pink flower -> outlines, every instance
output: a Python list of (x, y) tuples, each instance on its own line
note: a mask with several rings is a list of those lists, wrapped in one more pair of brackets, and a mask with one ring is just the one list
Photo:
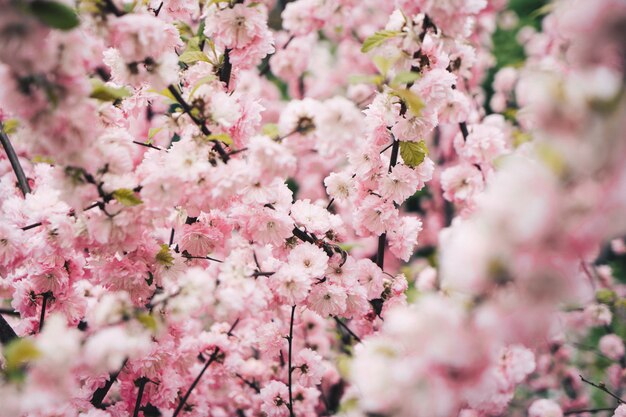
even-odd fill
[(306, 242), (299, 245), (290, 252), (288, 258), (288, 262), (302, 272), (309, 278), (321, 278), (323, 275), (328, 265), (328, 256), (324, 251), (324, 250), (310, 243)]
[(232, 7), (226, 7), (222, 9), (211, 7), (205, 22), (204, 34), (213, 40), (219, 49), (231, 49), (232, 58), (234, 58), (233, 64), (241, 68), (248, 68), (257, 64), (259, 60), (274, 51), (272, 35), (267, 26), (267, 11), (265, 6), (261, 4), (252, 6), (241, 4), (236, 4)]
[(416, 192), (420, 182), (416, 171), (405, 165), (398, 165), (394, 167), (389, 175), (384, 176), (381, 182), (381, 190), (380, 192), (383, 197), (388, 198), (401, 205), (401, 203)]
[(283, 383), (275, 380), (270, 382), (262, 388), (259, 394), (259, 397), (262, 403), (261, 406), (261, 410), (269, 417), (286, 417), (290, 414), (288, 409), (289, 401), (288, 387)]
[(626, 405), (622, 404), (623, 405), (619, 405), (615, 410), (612, 417), (626, 417)]
[(417, 244), (419, 232), (422, 230), (422, 221), (416, 217), (408, 216), (400, 217), (398, 222), (394, 226), (388, 233), (390, 251), (397, 257), (405, 261), (408, 261), (414, 251)]
[(360, 202), (360, 206), (355, 217), (356, 225), (361, 234), (365, 234), (365, 229), (375, 235), (380, 235), (393, 225), (397, 219), (398, 213), (393, 204), (373, 195), (369, 195)]
[(324, 184), (326, 188), (328, 195), (338, 201), (347, 201), (356, 194), (356, 188), (355, 181), (347, 172), (334, 173), (334, 172), (324, 179)]
[(325, 368), (322, 362), (322, 358), (319, 354), (312, 350), (307, 348), (300, 351), (296, 357), (294, 363), (294, 375), (295, 377), (301, 385), (306, 387), (319, 385), (325, 372)]
[(563, 412), (559, 404), (552, 400), (546, 399), (540, 399), (533, 402), (529, 408), (528, 413), (529, 417), (563, 417)]
[(599, 346), (600, 352), (609, 358), (616, 361), (621, 359), (624, 355), (625, 351), (624, 343), (620, 337), (614, 334), (607, 334), (601, 338), (599, 342)]
[(344, 290), (340, 286), (332, 284), (323, 283), (314, 285), (312, 290), (307, 300), (307, 304), (309, 308), (324, 317), (331, 315), (341, 315), (346, 309), (346, 301), (347, 297)]
[(365, 289), (369, 299), (374, 299), (379, 298), (383, 290), (383, 272), (374, 262), (369, 259), (362, 259), (357, 262), (357, 275), (359, 282)]
[(441, 175), (441, 180), (442, 186), (446, 200), (458, 203), (469, 203), (484, 187), (484, 181), (481, 172), (475, 166), (467, 164), (461, 164), (444, 170)]
[(311, 287), (311, 279), (308, 274), (301, 265), (297, 265), (285, 264), (272, 276), (272, 285), (275, 291), (286, 304), (291, 305), (296, 305), (300, 303), (306, 298)]
[(286, 214), (278, 210), (274, 210), (264, 207), (256, 211), (255, 215), (250, 217), (247, 226), (247, 228), (253, 239), (261, 243), (270, 243), (274, 245), (280, 245), (286, 239), (292, 235), (293, 225), (290, 217)]

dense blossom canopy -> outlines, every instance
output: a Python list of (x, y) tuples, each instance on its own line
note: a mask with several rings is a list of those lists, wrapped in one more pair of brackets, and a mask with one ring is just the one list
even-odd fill
[[(503, 0), (0, 0), (0, 345), (0, 417), (168, 417), (463, 417), (592, 415), (626, 416), (626, 241), (626, 0), (555, 0), (521, 17)], [(516, 33), (513, 45), (524, 59), (503, 63), (500, 51), (505, 33)]]

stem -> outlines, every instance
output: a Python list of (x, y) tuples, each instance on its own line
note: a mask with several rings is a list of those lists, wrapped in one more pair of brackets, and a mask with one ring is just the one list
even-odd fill
[(613, 411), (616, 409), (614, 408), (598, 408), (594, 409), (589, 409), (573, 410), (562, 413), (565, 415), (569, 415), (587, 413), (595, 413), (605, 411)]
[(0, 316), (0, 342), (2, 345), (6, 345), (13, 340), (19, 338), (15, 332), (1, 314)]
[(580, 379), (584, 382), (606, 393), (618, 401), (619, 404), (624, 404), (625, 402), (618, 396), (606, 388), (605, 384), (601, 382), (601, 383), (597, 384), (584, 378), (582, 375), (579, 375)]
[[(184, 111), (200, 129), (204, 135), (208, 136), (212, 135), (211, 134), (210, 130), (206, 127), (205, 123), (197, 118), (193, 115), (191, 107), (184, 99), (178, 91), (173, 85), (169, 85), (168, 89), (172, 94), (178, 103), (180, 104)], [(219, 141), (213, 141), (213, 148), (220, 156), (223, 162), (227, 162), (230, 158), (228, 154), (221, 145)]]
[(208, 368), (216, 359), (219, 352), (219, 348), (216, 348), (205, 365), (201, 371), (195, 379), (185, 394), (177, 407), (172, 417), (176, 417), (181, 411), (187, 401), (193, 390), (199, 382), (201, 378)]
[(52, 296), (52, 292), (47, 292), (43, 294), (43, 299), (41, 312), (40, 316), (39, 327), (39, 332), (41, 332), (43, 328), (45, 317), (46, 308), (48, 299)]
[(6, 308), (0, 308), (0, 314), (4, 314), (6, 315), (19, 317), (20, 315), (20, 313), (12, 309)]
[[(379, 268), (383, 269), (384, 261), (384, 254), (386, 243), (386, 233), (384, 233), (379, 236), (376, 264), (380, 267)], [(399, 141), (392, 137), (393, 141), (391, 154), (389, 167), (388, 172), (391, 173), (393, 168), (397, 163), (399, 151), (400, 141)]]
[(8, 136), (5, 131), (2, 123), (0, 123), (0, 141), (6, 153), (17, 178), (19, 187), (21, 191), (24, 196), (32, 191), (31, 190), (17, 155), (10, 141)]
[(96, 408), (100, 409), (104, 409), (103, 403), (104, 399), (112, 386), (117, 379), (122, 370), (126, 364), (128, 359), (125, 359), (122, 365), (118, 371), (110, 374), (108, 379), (103, 387), (98, 388), (94, 393), (90, 401), (92, 405)]
[(460, 122), (459, 125), (461, 132), (463, 136), (464, 142), (466, 142), (469, 134), (466, 122)]
[[(217, 356), (220, 350), (217, 346), (203, 368), (185, 394), (176, 409), (172, 417), (176, 417), (181, 411), (188, 399), (191, 393), (196, 386), (199, 382), (201, 378), (208, 368), (217, 358)], [(231, 337), (233, 331), (240, 321), (240, 318), (237, 318), (227, 333), (227, 336)]]
[(133, 143), (142, 146), (147, 147), (153, 149), (159, 150), (160, 151), (164, 149), (158, 147), (151, 144), (138, 141), (133, 141)]
[(40, 222), (36, 222), (38, 223), (34, 223), (21, 228), (21, 230), (26, 231), (34, 228), (37, 227), (41, 226), (43, 224)]
[(296, 305), (293, 305), (291, 310), (290, 327), (288, 341), (288, 383), (289, 401), (289, 405), (290, 417), (295, 417), (293, 409), (293, 403), (292, 380), (292, 354), (293, 328)]
[(133, 415), (133, 417), (138, 417), (140, 412), (141, 404), (142, 399), (146, 384), (150, 381), (146, 377), (142, 377), (135, 381), (135, 386), (136, 384), (139, 388), (134, 410)]
[(352, 338), (359, 343), (361, 343), (361, 339), (344, 323), (341, 319), (335, 316), (336, 317), (333, 317), (336, 323), (348, 333)]
[(231, 50), (227, 48), (224, 52), (224, 62), (219, 74), (219, 79), (226, 84), (226, 89), (228, 89), (231, 76), (232, 69), (232, 65), (230, 61), (230, 52)]

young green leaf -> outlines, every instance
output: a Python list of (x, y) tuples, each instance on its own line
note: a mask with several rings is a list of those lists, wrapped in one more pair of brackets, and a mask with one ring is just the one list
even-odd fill
[(41, 355), (41, 353), (31, 339), (21, 338), (19, 339), (15, 339), (8, 344), (4, 349), (3, 354), (5, 358), (5, 363), (7, 371), (11, 372), (16, 370), (25, 363), (31, 360), (35, 359)]
[(420, 97), (411, 91), (406, 89), (400, 89), (396, 88), (392, 90), (393, 94), (400, 98), (406, 105), (409, 110), (416, 116), (420, 116), (422, 110), (424, 106), (424, 104)]
[(233, 141), (230, 135), (226, 133), (220, 133), (216, 134), (212, 134), (206, 137), (210, 141), (218, 141), (226, 144), (229, 145), (233, 144)]
[(428, 150), (427, 146), (423, 140), (417, 142), (410, 142), (400, 141), (400, 154), (405, 164), (413, 168), (416, 167), (422, 163), (428, 154)]
[(361, 48), (361, 52), (366, 53), (379, 46), (383, 44), (387, 40), (393, 38), (402, 34), (404, 32), (397, 31), (383, 30), (375, 33), (369, 37), (365, 39)]
[(30, 13), (44, 24), (52, 28), (64, 30), (70, 30), (79, 25), (79, 18), (75, 11), (70, 7), (64, 4), (55, 1), (43, 0), (36, 0), (30, 3)]
[(203, 52), (199, 51), (188, 50), (179, 56), (179, 61), (186, 64), (192, 64), (199, 61), (210, 62), (208, 58)]
[(102, 101), (109, 101), (113, 102), (117, 100), (120, 100), (131, 95), (130, 91), (123, 87), (113, 87), (105, 84), (101, 81), (96, 79), (92, 79), (92, 89), (90, 97)]
[(141, 204), (143, 201), (135, 194), (133, 190), (124, 188), (113, 191), (112, 195), (114, 199), (123, 205), (127, 207), (135, 206)]
[(407, 72), (401, 72), (397, 74), (396, 75), (393, 79), (391, 84), (393, 85), (408, 84), (414, 82), (420, 78), (421, 76), (419, 73), (410, 71), (405, 71)]

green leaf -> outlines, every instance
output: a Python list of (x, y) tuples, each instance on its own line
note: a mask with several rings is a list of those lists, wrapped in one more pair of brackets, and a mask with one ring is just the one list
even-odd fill
[(372, 84), (379, 85), (383, 83), (384, 77), (380, 75), (351, 75), (349, 78), (349, 84)]
[(179, 56), (179, 61), (188, 64), (192, 64), (199, 61), (209, 62), (208, 56), (201, 51), (188, 50)]
[(114, 199), (123, 205), (127, 207), (135, 206), (141, 204), (143, 201), (137, 196), (133, 190), (124, 188), (113, 191), (112, 195)]
[(161, 247), (160, 251), (156, 254), (155, 258), (158, 263), (166, 267), (170, 267), (174, 265), (174, 258), (171, 253), (170, 250), (169, 246), (166, 244), (162, 244)]
[(2, 122), (4, 131), (9, 135), (15, 133), (15, 132), (19, 126), (19, 121), (16, 119), (7, 119), (3, 123)]
[(30, 13), (44, 24), (52, 28), (64, 30), (70, 30), (78, 26), (80, 22), (77, 14), (72, 8), (64, 4), (58, 2), (46, 0), (36, 0), (30, 3)]
[(164, 128), (160, 127), (152, 127), (154, 128), (150, 128), (148, 134), (148, 139), (150, 140)]
[(391, 84), (393, 85), (406, 84), (412, 83), (419, 79), (421, 76), (419, 73), (410, 71), (405, 71), (407, 72), (401, 72), (397, 74), (396, 75), (393, 79)]
[(402, 34), (402, 32), (398, 31), (382, 30), (384, 31), (379, 31), (375, 33), (371, 36), (365, 39), (361, 48), (361, 52), (366, 53), (379, 46), (383, 44), (387, 40)]
[(400, 154), (405, 164), (413, 168), (416, 167), (422, 163), (428, 154), (428, 149), (426, 143), (422, 140), (418, 142), (408, 142), (400, 141)]
[(398, 97), (403, 100), (409, 110), (416, 116), (420, 116), (422, 108), (424, 107), (424, 104), (420, 97), (411, 91), (406, 89), (392, 89), (392, 93)]
[(139, 322), (145, 327), (153, 332), (157, 331), (157, 322), (154, 316), (146, 312), (145, 312), (138, 314), (136, 317)]
[(6, 369), (9, 373), (17, 370), (25, 363), (39, 357), (41, 353), (31, 339), (22, 338), (11, 341), (4, 349), (3, 354), (5, 358)]
[(270, 123), (265, 125), (262, 128), (262, 133), (267, 136), (274, 139), (280, 137), (278, 125), (273, 123)]
[(113, 87), (105, 84), (101, 81), (96, 79), (91, 80), (92, 85), (92, 89), (90, 97), (102, 101), (109, 101), (113, 102), (122, 99), (131, 95), (130, 91), (123, 87)]
[(210, 141), (218, 141), (226, 144), (229, 145), (233, 144), (233, 141), (230, 135), (226, 133), (220, 133), (216, 134), (212, 134), (206, 137)]
[(376, 56), (371, 59), (376, 67), (383, 76), (386, 76), (390, 69), (398, 60), (398, 56), (392, 57), (380, 56)]
[(172, 102), (177, 103), (179, 103), (178, 102), (174, 96), (169, 90), (168, 88), (163, 88), (165, 89), (161, 90), (150, 89), (147, 91), (161, 95), (171, 100)]

